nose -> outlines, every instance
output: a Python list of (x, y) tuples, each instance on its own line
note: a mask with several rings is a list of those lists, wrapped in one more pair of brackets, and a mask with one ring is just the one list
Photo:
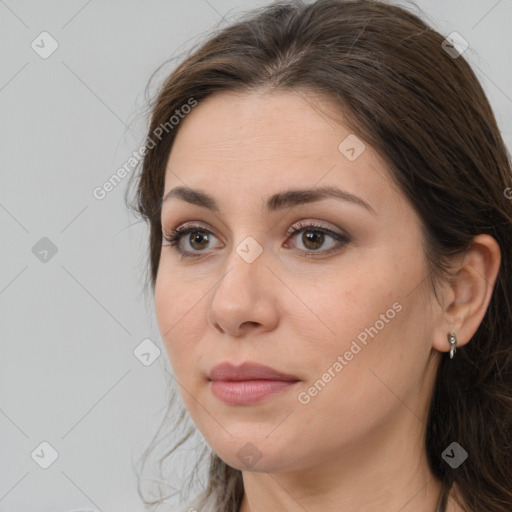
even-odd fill
[(233, 253), (227, 261), (224, 271), (212, 293), (208, 310), (208, 322), (222, 334), (234, 337), (240, 337), (245, 333), (257, 330), (264, 332), (275, 329), (279, 317), (276, 287), (278, 282), (267, 265), (267, 259), (264, 252), (252, 261), (239, 255), (234, 246)]

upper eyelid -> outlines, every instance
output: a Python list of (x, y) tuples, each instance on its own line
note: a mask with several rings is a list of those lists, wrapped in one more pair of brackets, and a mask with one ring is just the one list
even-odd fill
[[(332, 227), (324, 223), (324, 221), (310, 220), (302, 220), (292, 223), (288, 229), (287, 227), (286, 233), (296, 231), (309, 229), (311, 230), (320, 228), (331, 232), (336, 235), (340, 236), (349, 237), (349, 234), (344, 229), (337, 227)], [(168, 232), (175, 231), (177, 235), (189, 228), (197, 228), (198, 231), (203, 230), (208, 232), (219, 238), (215, 233), (215, 229), (207, 225), (202, 221), (188, 221), (177, 225), (175, 228), (170, 228)], [(165, 228), (163, 230), (165, 233)]]
[[(349, 237), (349, 232), (335, 222), (330, 222), (326, 220), (315, 220), (325, 217), (341, 215), (342, 220), (348, 212), (350, 219), (354, 213), (343, 208), (337, 203), (329, 207), (321, 201), (318, 205), (314, 202), (292, 207), (286, 212), (283, 211), (281, 217), (276, 217), (277, 222), (272, 222), (267, 232), (270, 233), (279, 229), (279, 225), (283, 222), (293, 221), (294, 216), (302, 215), (316, 223), (328, 223), (325, 228)], [(169, 231), (174, 224), (177, 227), (184, 225), (188, 225), (197, 223), (202, 224), (207, 223), (205, 229), (211, 229), (207, 221), (199, 220), (200, 217), (204, 217), (204, 212), (198, 214), (198, 219), (193, 219), (195, 207), (191, 212), (188, 207), (184, 210), (180, 209), (177, 211), (171, 210), (160, 216), (160, 226), (169, 225)], [(232, 232), (225, 220), (217, 215), (215, 215), (217, 221), (223, 225), (221, 229), (225, 229), (229, 232)], [(182, 223), (175, 223), (178, 217), (182, 219)], [(305, 208), (307, 211), (300, 211)], [(274, 215), (270, 218), (274, 219)], [(217, 228), (213, 228), (213, 232)], [(343, 223), (345, 221), (339, 220)]]

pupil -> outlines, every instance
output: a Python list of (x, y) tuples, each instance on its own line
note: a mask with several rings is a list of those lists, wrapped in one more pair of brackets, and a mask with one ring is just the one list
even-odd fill
[(199, 243), (200, 245), (201, 239), (201, 238), (205, 238), (206, 242), (208, 241), (203, 232), (196, 232), (196, 233), (192, 235), (192, 244), (197, 243)]
[[(304, 234), (308, 243), (312, 242), (314, 246), (313, 248), (318, 248), (322, 243), (323, 237), (323, 233), (316, 231), (311, 231), (307, 232), (304, 232)], [(315, 242), (316, 239), (316, 244)]]

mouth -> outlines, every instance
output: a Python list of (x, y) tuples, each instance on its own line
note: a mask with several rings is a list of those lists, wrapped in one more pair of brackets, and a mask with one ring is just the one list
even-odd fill
[(226, 362), (214, 367), (208, 375), (210, 389), (213, 395), (228, 405), (251, 405), (259, 402), (290, 389), (301, 380), (297, 377), (260, 364), (248, 362), (238, 366)]

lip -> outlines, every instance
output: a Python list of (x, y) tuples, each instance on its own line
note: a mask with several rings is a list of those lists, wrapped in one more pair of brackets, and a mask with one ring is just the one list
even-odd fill
[(274, 395), (290, 389), (300, 380), (295, 376), (281, 372), (270, 367), (250, 362), (238, 366), (225, 362), (214, 367), (208, 375), (210, 388), (213, 395), (229, 405), (249, 405), (260, 402)]
[(213, 367), (208, 375), (209, 380), (218, 381), (218, 380), (227, 381), (267, 380), (280, 381), (298, 381), (299, 379), (293, 375), (284, 373), (267, 366), (252, 362), (246, 362), (238, 366), (228, 362), (224, 362)]

